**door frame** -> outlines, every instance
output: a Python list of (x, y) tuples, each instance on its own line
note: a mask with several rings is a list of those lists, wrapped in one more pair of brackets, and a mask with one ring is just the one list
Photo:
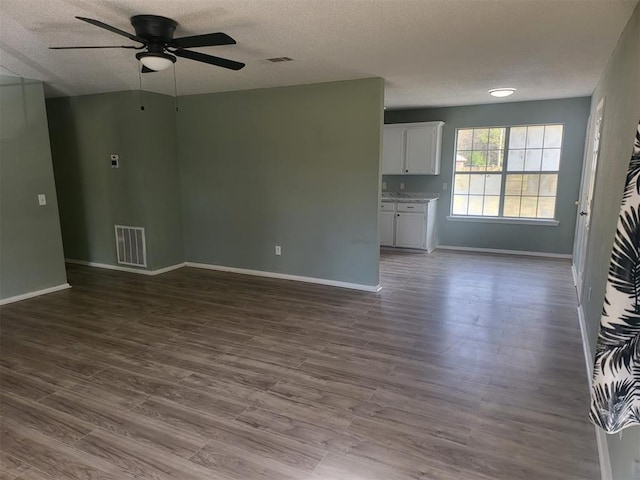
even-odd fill
[(576, 203), (578, 207), (576, 214), (576, 226), (574, 238), (573, 261), (572, 266), (579, 304), (582, 304), (586, 255), (590, 236), (591, 218), (591, 213), (593, 205), (593, 195), (600, 151), (600, 141), (604, 116), (604, 96), (598, 104), (593, 114), (589, 119), (585, 144), (585, 151), (583, 163), (583, 172), (580, 191), (580, 198)]

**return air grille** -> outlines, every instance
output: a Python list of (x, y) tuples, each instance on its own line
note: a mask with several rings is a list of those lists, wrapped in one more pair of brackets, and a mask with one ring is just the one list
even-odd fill
[(115, 231), (117, 251), (118, 263), (120, 264), (145, 267), (147, 266), (146, 255), (145, 232), (144, 228), (138, 227), (115, 225)]

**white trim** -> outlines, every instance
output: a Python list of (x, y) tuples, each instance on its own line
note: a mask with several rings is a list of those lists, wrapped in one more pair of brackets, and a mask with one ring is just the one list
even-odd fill
[(589, 386), (590, 390), (592, 386), (593, 366), (593, 359), (591, 354), (587, 331), (586, 322), (583, 310), (581, 305), (578, 305), (577, 309), (580, 329), (583, 351), (587, 372)]
[[(604, 430), (594, 425), (596, 435), (596, 439), (602, 480), (613, 480), (609, 454), (607, 443), (607, 435)], [(577, 309), (584, 355), (587, 373), (589, 389), (591, 391), (592, 386), (593, 368), (593, 359), (591, 353), (587, 332), (585, 316), (581, 305), (578, 305)]]
[(20, 301), (24, 300), (38, 296), (47, 294), (71, 288), (71, 286), (67, 283), (65, 283), (60, 285), (26, 293), (10, 297), (4, 299), (0, 299), (0, 305), (3, 305)]
[(155, 270), (148, 270), (124, 267), (80, 260), (69, 259), (65, 259), (65, 262), (87, 266), (152, 276), (157, 275), (186, 266), (192, 267), (234, 273), (288, 280), (346, 288), (370, 292), (379, 292), (382, 288), (379, 284), (375, 286), (352, 283), (333, 280), (310, 277), (255, 270), (224, 266), (199, 263), (190, 262), (186, 262)]
[(107, 264), (71, 259), (65, 259), (66, 263), (76, 264), (93, 267), (139, 274), (153, 276), (165, 273), (185, 266), (185, 263), (181, 263), (155, 270), (148, 270), (140, 268), (136, 268), (124, 267)]
[(596, 431), (596, 439), (599, 458), (600, 462), (601, 480), (613, 480), (613, 475), (611, 467), (608, 447), (607, 442), (607, 435), (604, 430), (598, 427), (594, 427)]
[(569, 259), (572, 258), (572, 254), (562, 254), (542, 252), (499, 249), (469, 247), (456, 246), (438, 245), (436, 249), (443, 249), (467, 251), (475, 252), (490, 253), (503, 254), (527, 256), (533, 256), (555, 258)]
[(381, 290), (381, 286), (379, 284), (375, 286), (345, 282), (327, 279), (286, 274), (281, 273), (256, 270), (200, 263), (186, 262), (186, 267), (191, 267), (240, 274), (280, 279), (332, 286), (371, 292), (377, 292)]
[(183, 262), (178, 264), (168, 266), (160, 269), (152, 270), (152, 275), (158, 275), (166, 273), (183, 267), (187, 264)]
[[(573, 281), (573, 283), (577, 290), (577, 284), (578, 286), (577, 279), (578, 279), (577, 272), (575, 267), (575, 263), (572, 262), (571, 269)], [(580, 301), (579, 294), (578, 296), (578, 301)]]
[(509, 224), (520, 225), (551, 226), (558, 226), (560, 221), (548, 219), (537, 219), (523, 218), (476, 216), (456, 216), (450, 215), (446, 217), (447, 221), (460, 222), (483, 223)]

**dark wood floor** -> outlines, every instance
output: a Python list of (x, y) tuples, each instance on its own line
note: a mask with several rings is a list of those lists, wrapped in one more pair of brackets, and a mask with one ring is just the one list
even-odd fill
[(588, 391), (569, 262), (557, 260), (438, 251), (430, 255), (383, 253), (381, 266), (383, 290), (379, 294), (185, 268), (155, 278), (69, 265), (68, 274), (72, 289), (2, 307), (0, 479), (156, 479), (393, 480), (416, 479), (478, 480), (599, 479), (594, 430), (587, 421)]

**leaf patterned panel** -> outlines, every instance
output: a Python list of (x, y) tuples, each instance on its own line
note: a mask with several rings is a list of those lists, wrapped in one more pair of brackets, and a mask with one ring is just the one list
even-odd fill
[(640, 424), (640, 123), (639, 123), (628, 171), (617, 226), (606, 287), (605, 300), (595, 358), (590, 417), (591, 421), (609, 433), (615, 433), (627, 427)]

